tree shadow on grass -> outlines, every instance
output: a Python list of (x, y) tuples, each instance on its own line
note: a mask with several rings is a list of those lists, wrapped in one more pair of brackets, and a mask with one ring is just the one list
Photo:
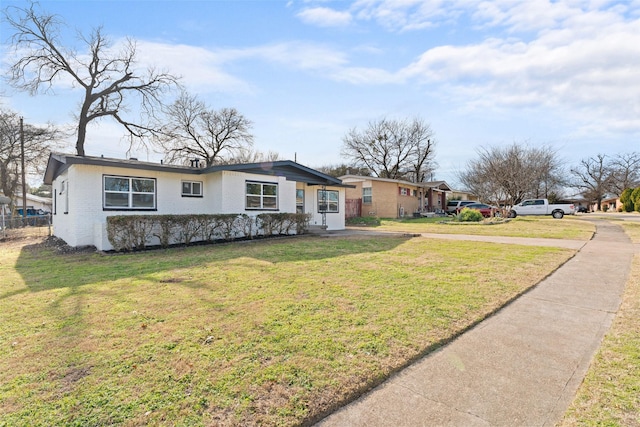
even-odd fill
[[(257, 260), (270, 264), (324, 260), (345, 256), (388, 251), (393, 249), (410, 239), (410, 236), (352, 236), (325, 238), (310, 236), (183, 247), (127, 253), (111, 254), (87, 252), (61, 253), (42, 244), (27, 245), (22, 248), (15, 265), (16, 270), (21, 276), (30, 292), (35, 292), (63, 288), (74, 288), (93, 283), (118, 280), (127, 278), (147, 280), (159, 272), (198, 267), (212, 263), (242, 262), (241, 258)], [(3, 298), (10, 297), (14, 292), (0, 296)]]

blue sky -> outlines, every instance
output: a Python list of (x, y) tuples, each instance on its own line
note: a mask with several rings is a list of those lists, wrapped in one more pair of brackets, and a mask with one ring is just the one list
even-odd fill
[[(477, 148), (522, 143), (553, 146), (567, 165), (577, 164), (581, 159), (598, 153), (615, 154), (640, 150), (640, 0), (485, 0), (225, 1), (220, 0), (180, 1), (82, 1), (42, 0), (41, 8), (66, 20), (71, 43), (76, 28), (85, 33), (99, 25), (116, 45), (127, 36), (137, 40), (140, 63), (166, 69), (182, 77), (183, 84), (212, 108), (234, 107), (254, 123), (255, 149), (272, 151), (311, 167), (342, 163), (342, 137), (352, 128), (364, 129), (368, 122), (384, 118), (423, 118), (435, 132), (437, 169), (433, 177), (457, 185), (456, 175), (476, 153)], [(27, 96), (3, 87), (0, 102), (22, 114), (29, 123), (70, 123), (81, 94), (61, 84), (54, 95)], [(123, 158), (128, 147), (120, 127), (105, 121), (89, 129), (86, 154)], [(140, 151), (133, 154), (142, 160), (157, 160), (162, 155)], [(2, 6), (27, 3), (2, 0)], [(4, 43), (9, 35), (3, 25), (1, 37)]]

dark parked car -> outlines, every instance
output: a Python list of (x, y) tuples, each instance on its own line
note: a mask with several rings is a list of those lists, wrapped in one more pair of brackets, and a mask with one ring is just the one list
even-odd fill
[(479, 210), (483, 217), (488, 218), (498, 215), (500, 210), (496, 207), (481, 203), (472, 203), (458, 208), (458, 213), (465, 208)]
[(581, 213), (588, 213), (589, 211), (586, 207), (582, 206), (578, 206), (576, 212)]

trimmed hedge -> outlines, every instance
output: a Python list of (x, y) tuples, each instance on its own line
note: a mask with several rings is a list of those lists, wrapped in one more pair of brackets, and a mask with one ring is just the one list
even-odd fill
[(263, 213), (254, 217), (244, 214), (205, 214), (183, 215), (120, 215), (107, 217), (107, 233), (108, 239), (115, 251), (126, 251), (141, 250), (151, 246), (158, 246), (166, 248), (172, 245), (188, 245), (195, 242), (204, 242), (229, 241), (239, 239), (251, 239), (257, 236), (266, 237), (280, 235), (303, 234), (307, 232), (310, 218), (310, 214), (274, 213)]

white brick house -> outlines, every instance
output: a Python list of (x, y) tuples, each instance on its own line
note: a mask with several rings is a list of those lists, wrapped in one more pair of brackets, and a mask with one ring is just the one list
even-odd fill
[(44, 182), (52, 186), (53, 204), (52, 208), (53, 234), (73, 246), (95, 245), (98, 250), (111, 250), (112, 246), (107, 239), (106, 218), (111, 215), (142, 214), (246, 214), (254, 216), (264, 212), (309, 213), (311, 217), (310, 225), (326, 225), (327, 230), (340, 230), (345, 228), (344, 204), (345, 200), (345, 187), (340, 180), (291, 161), (214, 166), (206, 168), (190, 167), (126, 160), (52, 153), (48, 161)]

